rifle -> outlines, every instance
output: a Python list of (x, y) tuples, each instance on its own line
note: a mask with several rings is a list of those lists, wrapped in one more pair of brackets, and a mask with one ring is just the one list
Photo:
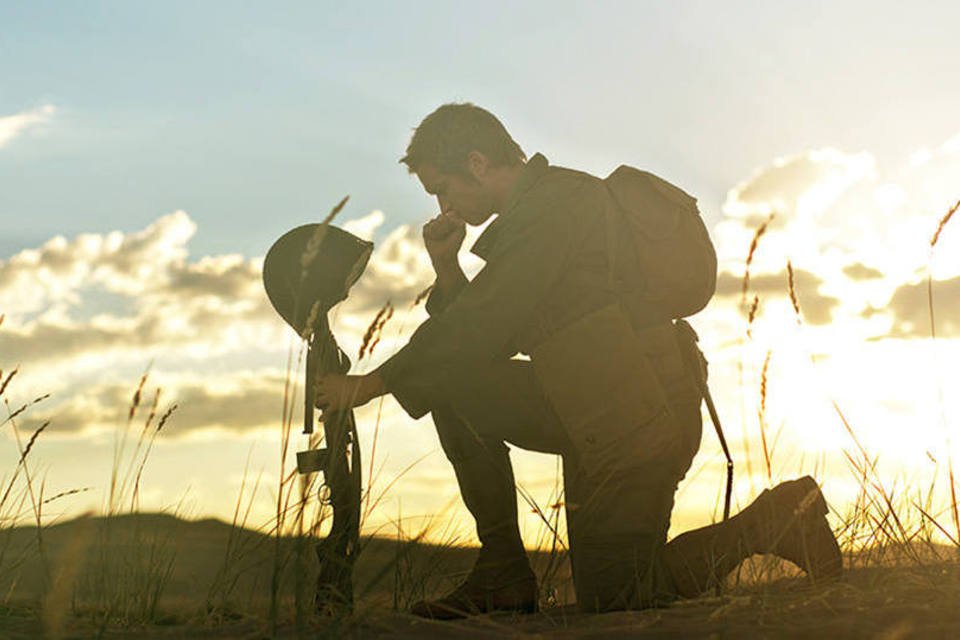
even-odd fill
[[(336, 304), (346, 298), (349, 289), (359, 277), (369, 259), (373, 245), (329, 224), (299, 226), (274, 242), (264, 261), (264, 285), (273, 306), (307, 343), (304, 395), (304, 434), (313, 434), (315, 419), (315, 384), (318, 377), (327, 374), (346, 374), (351, 367), (350, 360), (338, 345), (329, 327), (328, 312)], [(325, 413), (323, 424), (325, 448), (297, 452), (297, 467), (300, 474), (324, 473), (319, 498), (333, 510), (329, 534), (315, 546), (319, 567), (315, 604), (318, 612), (331, 614), (343, 609), (351, 610), (353, 603), (352, 571), (358, 552), (361, 490), (361, 468), (359, 443), (353, 410)]]

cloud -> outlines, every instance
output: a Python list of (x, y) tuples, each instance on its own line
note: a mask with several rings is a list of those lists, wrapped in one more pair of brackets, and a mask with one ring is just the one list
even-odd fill
[[(284, 388), (284, 376), (272, 370), (201, 378), (166, 373), (148, 378), (133, 426), (141, 429), (153, 403), (157, 397), (157, 418), (173, 405), (177, 407), (164, 427), (164, 434), (175, 436), (202, 429), (219, 428), (240, 431), (281, 425)], [(30, 419), (35, 422), (50, 421), (50, 431), (78, 433), (111, 432), (126, 425), (137, 381), (126, 383), (103, 383), (91, 385), (70, 397), (58, 406), (31, 414)], [(158, 387), (155, 381), (158, 377), (169, 382)], [(297, 418), (302, 414), (295, 412)]]
[[(800, 269), (794, 269), (794, 282), (804, 319), (814, 325), (822, 325), (830, 323), (832, 310), (838, 306), (840, 302), (837, 298), (819, 293), (823, 280), (811, 272)], [(752, 275), (748, 286), (751, 294), (758, 295), (762, 301), (772, 297), (784, 297), (788, 295), (788, 276), (785, 268), (780, 273)], [(716, 295), (723, 297), (734, 297), (738, 300), (742, 293), (742, 277), (723, 271), (718, 275)]]
[(850, 278), (854, 280), (869, 280), (880, 279), (884, 277), (884, 275), (882, 271), (867, 266), (860, 263), (853, 263), (843, 267), (843, 272)]
[(853, 185), (875, 173), (875, 160), (867, 153), (848, 154), (834, 148), (823, 148), (777, 159), (769, 166), (755, 172), (752, 177), (730, 190), (723, 206), (724, 214), (729, 217), (752, 220), (764, 217), (775, 210), (792, 218), (818, 215), (822, 213)]
[[(747, 253), (757, 228), (772, 212), (774, 219), (760, 240), (750, 266), (752, 292), (766, 298), (786, 295), (784, 265), (789, 259), (794, 266), (801, 308), (808, 323), (847, 332), (847, 338), (876, 336), (883, 312), (864, 313), (863, 309), (882, 309), (900, 287), (908, 286), (930, 267), (937, 280), (947, 281), (960, 275), (960, 262), (949, 258), (960, 250), (960, 237), (947, 228), (931, 261), (929, 241), (942, 215), (957, 199), (955, 177), (960, 169), (960, 156), (952, 139), (943, 145), (914, 154), (900, 166), (881, 167), (868, 152), (848, 153), (832, 148), (816, 149), (777, 159), (731, 189), (723, 205), (724, 217), (712, 231), (721, 267), (718, 291), (720, 298), (714, 308), (737, 304)], [(902, 335), (909, 323), (906, 301), (899, 310), (895, 333)], [(948, 334), (955, 330), (949, 322), (942, 328)], [(769, 320), (784, 321), (782, 312)], [(789, 308), (778, 303), (779, 312)]]
[(347, 221), (341, 226), (344, 230), (361, 238), (369, 241), (373, 240), (374, 234), (383, 224), (385, 220), (385, 216), (383, 212), (378, 209), (363, 217)]
[(38, 248), (23, 250), (5, 261), (0, 261), (0, 305), (11, 315), (35, 312), (51, 304), (60, 303), (76, 304), (80, 301), (79, 294), (85, 289), (96, 286), (110, 292), (132, 297), (155, 290), (175, 275), (175, 271), (191, 268), (186, 262), (187, 243), (196, 231), (196, 225), (184, 211), (179, 211), (162, 217), (142, 231), (126, 234), (116, 231), (106, 234), (82, 234), (69, 241), (61, 236), (54, 237)]
[[(298, 341), (273, 310), (262, 288), (262, 256), (250, 259), (237, 255), (211, 255), (190, 259), (189, 244), (198, 227), (185, 211), (162, 216), (142, 230), (52, 238), (38, 247), (23, 250), (0, 264), (0, 312), (7, 315), (0, 333), (0, 368), (22, 364), (21, 382), (29, 388), (73, 399), (56, 414), (62, 429), (73, 432), (118, 423), (129, 403), (130, 384), (150, 361), (173, 380), (185, 373), (214, 376), (191, 384), (167, 384), (181, 402), (177, 423), (184, 431), (219, 426), (234, 428), (254, 427), (277, 418), (283, 388), (275, 377), (252, 381), (248, 375), (258, 367), (284, 365), (291, 345), (296, 359)], [(400, 346), (425, 316), (422, 305), (412, 309), (413, 299), (431, 283), (434, 275), (417, 230), (405, 225), (393, 229), (376, 247), (367, 269), (346, 302), (332, 312), (331, 320), (340, 345), (354, 360), (365, 330), (380, 307), (389, 299), (397, 306), (396, 318), (386, 329), (374, 356), (358, 369), (373, 367)], [(383, 223), (383, 213), (375, 212), (343, 225), (356, 233), (372, 236)], [(210, 391), (214, 377), (221, 391)]]
[(5, 147), (30, 128), (48, 122), (56, 112), (56, 108), (52, 105), (47, 104), (35, 109), (8, 116), (0, 116), (0, 148)]
[[(926, 281), (899, 286), (891, 297), (889, 303), (882, 307), (869, 307), (862, 312), (863, 316), (868, 318), (876, 315), (889, 315), (891, 322), (890, 337), (907, 338), (913, 337), (926, 338), (930, 337), (930, 324), (928, 286)], [(933, 282), (933, 290), (934, 313), (937, 335), (945, 337), (954, 337), (960, 335), (960, 277)]]
[(395, 229), (376, 247), (365, 272), (351, 291), (349, 300), (344, 304), (344, 310), (353, 313), (374, 312), (390, 300), (396, 305), (410, 305), (417, 295), (433, 282), (434, 273), (417, 230), (408, 225), (401, 225)]
[(36, 249), (25, 250), (0, 263), (0, 307), (7, 315), (8, 325), (0, 334), (0, 351), (6, 359), (25, 363), (67, 359), (84, 354), (103, 356), (127, 352), (136, 357), (162, 349), (191, 349), (207, 353), (246, 348), (267, 341), (282, 342), (282, 332), (261, 288), (261, 260), (246, 260), (236, 255), (208, 256), (192, 262), (187, 260), (187, 245), (197, 227), (185, 212), (179, 211), (159, 219), (143, 230), (132, 233), (84, 234), (70, 240), (57, 236)]

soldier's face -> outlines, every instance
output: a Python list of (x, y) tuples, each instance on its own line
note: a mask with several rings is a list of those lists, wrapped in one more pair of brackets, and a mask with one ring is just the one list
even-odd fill
[(416, 174), (427, 193), (436, 197), (442, 213), (453, 216), (471, 225), (481, 225), (493, 214), (493, 203), (488, 189), (479, 181), (474, 178), (458, 174), (443, 173), (431, 164), (424, 164), (418, 168)]

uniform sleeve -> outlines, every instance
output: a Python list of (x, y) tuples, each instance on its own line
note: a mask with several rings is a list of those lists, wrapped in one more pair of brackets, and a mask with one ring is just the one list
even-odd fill
[(442, 313), (450, 304), (454, 300), (458, 297), (460, 293), (466, 286), (467, 282), (459, 282), (452, 291), (445, 294), (440, 291), (435, 285), (426, 299), (425, 308), (427, 312), (431, 317)]
[(440, 315), (433, 316), (418, 328), (406, 345), (377, 370), (385, 385), (410, 415), (417, 418), (429, 411), (435, 395), (444, 382), (457, 379), (457, 374), (511, 355), (508, 351), (515, 335), (535, 319), (537, 308), (558, 279), (576, 244), (578, 219), (577, 209), (592, 201), (581, 193), (590, 186), (584, 183), (561, 197), (554, 196), (551, 202), (535, 201), (519, 204), (503, 222), (496, 245), (492, 249), (485, 266)]

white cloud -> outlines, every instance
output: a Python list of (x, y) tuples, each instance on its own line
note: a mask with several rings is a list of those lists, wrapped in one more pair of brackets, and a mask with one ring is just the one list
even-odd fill
[(345, 222), (342, 226), (344, 230), (357, 236), (365, 240), (372, 240), (375, 232), (384, 224), (385, 216), (381, 210), (376, 210), (365, 216)]
[[(848, 154), (836, 149), (813, 150), (778, 159), (731, 190), (722, 209), (726, 217), (712, 230), (721, 265), (721, 296), (712, 308), (739, 303), (737, 284), (743, 276), (746, 256), (756, 228), (773, 212), (776, 216), (758, 245), (751, 264), (752, 295), (762, 299), (761, 310), (770, 322), (791, 324), (794, 320), (783, 273), (789, 259), (798, 275), (797, 293), (808, 323), (823, 325), (824, 334), (873, 338), (878, 331), (901, 335), (909, 334), (904, 293), (892, 304), (895, 292), (925, 276), (929, 262), (937, 281), (960, 277), (960, 262), (954, 259), (960, 240), (947, 228), (931, 264), (928, 242), (941, 216), (957, 198), (955, 177), (960, 169), (960, 159), (951, 154), (949, 143), (934, 151), (917, 152), (901, 166), (880, 167), (869, 153)], [(946, 321), (943, 328), (948, 334), (957, 329)]]
[(30, 128), (48, 122), (57, 111), (53, 105), (47, 104), (32, 110), (22, 112), (8, 116), (0, 116), (0, 148), (5, 147), (17, 137)]
[[(7, 315), (0, 333), (0, 368), (22, 364), (21, 382), (28, 390), (78, 398), (72, 409), (64, 407), (68, 430), (107, 424), (123, 412), (123, 401), (104, 395), (106, 388), (121, 394), (150, 362), (168, 377), (169, 392), (186, 373), (217, 376), (228, 370), (238, 381), (250, 372), (285, 364), (289, 347), (297, 348), (297, 340), (268, 303), (262, 284), (262, 258), (247, 259), (238, 255), (215, 255), (189, 259), (189, 245), (197, 226), (187, 213), (178, 211), (158, 219), (144, 229), (127, 233), (83, 234), (74, 238), (54, 237), (37, 248), (25, 249), (0, 264), (0, 312)], [(375, 249), (366, 271), (345, 303), (333, 311), (331, 318), (339, 343), (354, 361), (364, 333), (379, 308), (389, 299), (398, 309), (371, 359), (357, 368), (365, 371), (396, 350), (426, 317), (422, 305), (413, 309), (414, 298), (432, 282), (433, 274), (417, 231), (406, 225), (395, 228)], [(252, 397), (267, 403), (272, 394), (282, 399), (282, 384), (271, 389), (242, 382), (251, 391), (246, 396), (236, 388), (221, 399), (199, 396), (199, 384), (183, 386), (178, 395), (189, 405), (248, 407), (239, 411), (247, 417), (260, 415), (249, 406)], [(384, 220), (380, 211), (343, 224), (353, 232), (372, 235)], [(183, 406), (180, 412), (188, 430), (214, 426), (213, 415)], [(238, 426), (237, 411), (225, 411), (221, 426)]]

